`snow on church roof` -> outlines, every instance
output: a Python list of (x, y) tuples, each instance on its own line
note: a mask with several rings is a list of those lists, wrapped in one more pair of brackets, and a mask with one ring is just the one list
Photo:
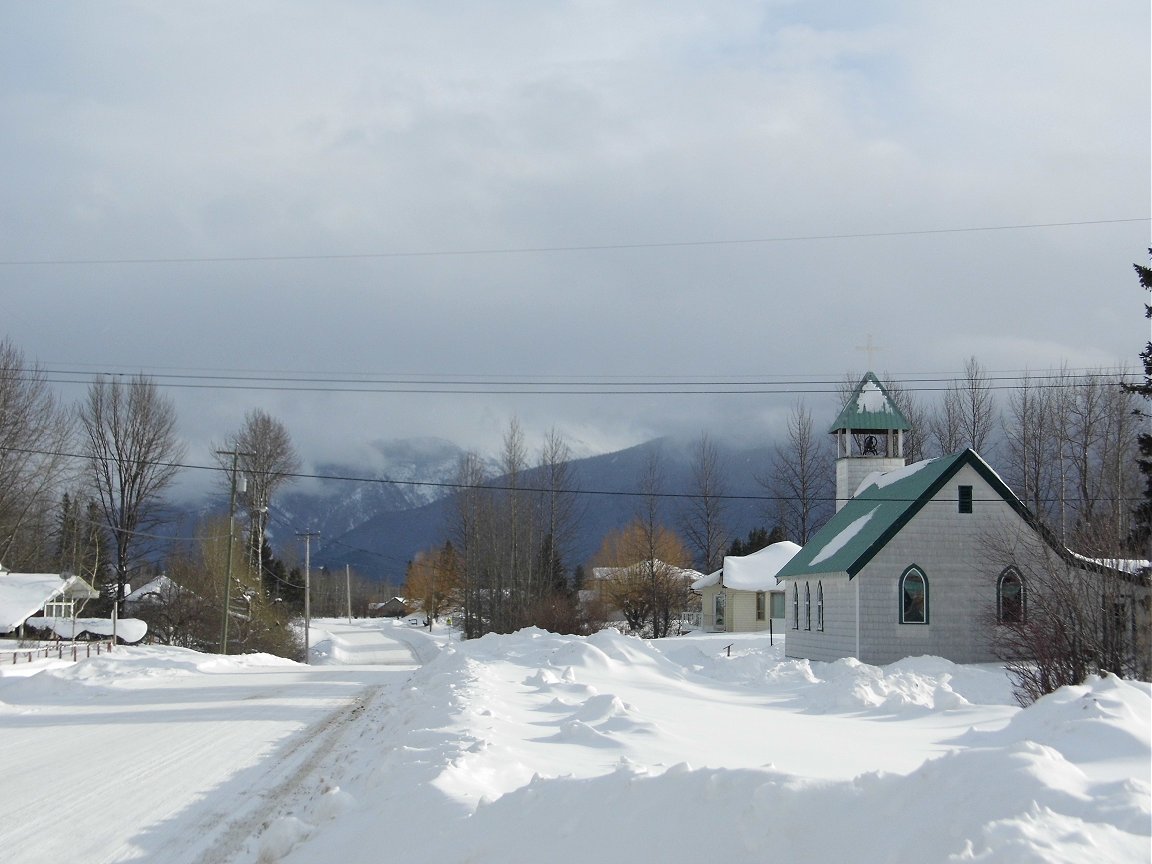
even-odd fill
[(964, 465), (971, 465), (1006, 502), (1022, 510), (1026, 509), (992, 469), (971, 448), (949, 456), (925, 460), (882, 475), (873, 475), (858, 491), (809, 541), (803, 548), (779, 573), (781, 579), (803, 577), (811, 574), (845, 572), (851, 577), (858, 573), (907, 521)]
[(867, 372), (847, 401), (844, 407), (830, 428), (829, 432), (848, 430), (863, 432), (872, 431), (907, 430), (911, 428), (909, 423), (873, 372)]

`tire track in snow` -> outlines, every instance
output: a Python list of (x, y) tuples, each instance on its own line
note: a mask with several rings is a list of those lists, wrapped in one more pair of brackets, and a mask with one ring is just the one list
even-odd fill
[(291, 815), (293, 810), (324, 792), (324, 769), (330, 768), (329, 758), (348, 732), (380, 697), (386, 685), (369, 685), (359, 692), (351, 701), (320, 719), (293, 737), (285, 749), (273, 755), (276, 768), (268, 773), (289, 772), (270, 787), (258, 781), (254, 784), (259, 790), (255, 803), (241, 814), (230, 817), (217, 811), (204, 815), (190, 831), (188, 837), (201, 837), (223, 819), (228, 820), (218, 837), (206, 848), (187, 850), (198, 864), (236, 864), (240, 862), (276, 860), (260, 855), (260, 837), (280, 816)]

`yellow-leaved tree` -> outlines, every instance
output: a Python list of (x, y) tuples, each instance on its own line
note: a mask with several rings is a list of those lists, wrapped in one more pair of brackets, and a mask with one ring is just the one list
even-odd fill
[(692, 558), (681, 538), (669, 528), (637, 518), (623, 529), (609, 533), (605, 538), (595, 559), (599, 587), (609, 602), (620, 610), (630, 630), (637, 632), (647, 631), (658, 638), (669, 634), (673, 620), (688, 607), (692, 571), (688, 570)]
[(443, 547), (419, 552), (408, 565), (404, 593), (407, 602), (418, 604), (429, 621), (438, 619), (441, 615), (459, 605), (462, 585), (461, 575), (462, 571), (457, 553), (449, 541)]

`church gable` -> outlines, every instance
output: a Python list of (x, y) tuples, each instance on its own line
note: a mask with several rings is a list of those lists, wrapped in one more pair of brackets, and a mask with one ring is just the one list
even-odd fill
[[(896, 470), (870, 477), (841, 509), (780, 572), (779, 578), (807, 578), (815, 574), (832, 573), (847, 573), (850, 578), (859, 573), (949, 482), (964, 466), (971, 466), (986, 485), (979, 498), (991, 494), (1008, 503), (1031, 523), (1030, 515), (1009, 488), (975, 452), (969, 449), (947, 457), (925, 460)], [(969, 496), (967, 504), (972, 506), (971, 487), (967, 487)], [(965, 505), (957, 501), (958, 512)]]

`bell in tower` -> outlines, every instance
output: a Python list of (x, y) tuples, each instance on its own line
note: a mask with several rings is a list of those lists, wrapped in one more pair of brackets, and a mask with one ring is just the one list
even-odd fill
[(905, 465), (904, 449), (904, 434), (912, 428), (874, 373), (868, 372), (853, 391), (829, 432), (836, 435), (836, 509), (839, 510), (868, 476), (874, 473), (895, 470)]

